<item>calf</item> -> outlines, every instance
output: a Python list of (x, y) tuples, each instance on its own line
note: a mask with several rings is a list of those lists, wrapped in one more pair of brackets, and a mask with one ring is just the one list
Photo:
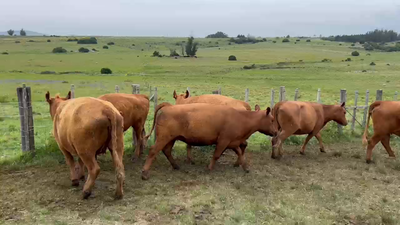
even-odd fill
[(149, 155), (146, 160), (142, 173), (142, 179), (148, 179), (148, 172), (153, 161), (158, 153), (162, 150), (174, 169), (179, 169), (171, 154), (172, 147), (177, 139), (191, 145), (201, 146), (217, 144), (212, 160), (208, 168), (212, 170), (215, 163), (226, 148), (234, 149), (239, 159), (239, 163), (245, 171), (248, 171), (244, 156), (244, 150), (241, 146), (254, 132), (258, 131), (264, 134), (272, 136), (276, 132), (272, 124), (273, 118), (270, 113), (270, 107), (265, 111), (261, 111), (258, 105), (255, 111), (240, 111), (227, 106), (215, 105), (199, 103), (180, 105), (172, 105), (168, 103), (162, 103), (156, 107), (152, 131), (156, 125), (156, 143), (152, 147)]
[[(124, 166), (122, 161), (124, 152), (123, 131), (123, 118), (115, 107), (111, 103), (95, 98), (91, 98), (87, 97), (83, 98), (70, 99), (70, 92), (66, 98), (61, 98), (57, 96), (54, 98), (50, 98), (50, 93), (46, 92), (46, 99), (50, 106), (50, 112), (53, 123), (53, 134), (60, 149), (65, 157), (66, 161), (70, 168), (70, 175), (73, 186), (79, 186), (79, 179), (84, 178), (84, 170), (83, 165), (86, 166), (89, 175), (83, 189), (83, 198), (86, 199), (90, 196), (96, 179), (100, 171), (96, 158), (97, 154), (105, 153), (107, 147), (110, 151), (116, 170), (116, 178), (117, 182), (116, 193), (116, 198), (123, 198), (123, 185), (125, 176), (124, 171)], [(74, 155), (79, 156), (79, 165), (75, 165)]]
[[(377, 143), (380, 141), (386, 150), (390, 157), (395, 157), (394, 153), (390, 146), (390, 135), (393, 134), (400, 136), (400, 102), (394, 101), (376, 101), (370, 105), (369, 109), (368, 118), (363, 137), (363, 143), (364, 147), (367, 145), (366, 163), (372, 163), (372, 151)], [(369, 122), (372, 115), (374, 133), (370, 140), (368, 140), (368, 134)]]
[[(246, 102), (238, 100), (225, 96), (212, 94), (190, 97), (190, 94), (188, 90), (186, 90), (185, 94), (183, 94), (177, 95), (175, 90), (174, 89), (173, 95), (176, 105), (181, 104), (202, 103), (204, 103), (216, 105), (224, 105), (229, 106), (238, 110), (246, 110), (251, 111), (251, 109), (250, 105)], [(195, 164), (194, 163), (191, 153), (191, 145), (187, 145), (187, 159), (191, 164)], [(247, 145), (247, 142), (243, 144)]]
[[(310, 139), (315, 136), (319, 142), (320, 150), (321, 152), (325, 152), (320, 133), (320, 130), (329, 122), (333, 120), (339, 124), (346, 126), (347, 122), (346, 117), (345, 103), (338, 105), (326, 105), (308, 102), (287, 101), (283, 102), (280, 102), (273, 107), (273, 115), (275, 119), (274, 123), (278, 132), (276, 136), (272, 140), (272, 151), (271, 158), (280, 158), (282, 155), (282, 145), (285, 139), (294, 134), (299, 135), (308, 134), (302, 147), (300, 153), (304, 155), (305, 153), (305, 148)], [(279, 155), (275, 155), (276, 147), (279, 151)]]
[(133, 160), (136, 155), (137, 159), (143, 152), (144, 147), (146, 144), (146, 140), (143, 139), (145, 132), (144, 127), (147, 117), (149, 110), (149, 99), (146, 95), (138, 94), (113, 93), (100, 96), (99, 99), (107, 101), (113, 104), (116, 109), (121, 112), (124, 118), (124, 131), (125, 131), (132, 127), (133, 131), (133, 139), (136, 143), (135, 153), (132, 157)]

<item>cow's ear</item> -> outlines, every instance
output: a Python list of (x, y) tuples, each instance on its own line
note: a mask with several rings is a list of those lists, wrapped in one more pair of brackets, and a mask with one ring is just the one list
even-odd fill
[(271, 112), (271, 111), (270, 107), (267, 107), (266, 112), (267, 117)]
[(173, 93), (173, 98), (176, 99), (177, 99), (177, 95), (175, 89)]
[(189, 91), (187, 89), (185, 93), (185, 98), (188, 98), (190, 95)]
[(260, 109), (260, 107), (257, 103), (255, 106), (255, 111), (259, 111)]
[(50, 94), (48, 90), (47, 93), (45, 95), (46, 100), (49, 104), (51, 102), (50, 99)]
[(345, 107), (345, 103), (344, 101), (341, 105), (341, 107)]
[(71, 99), (71, 91), (69, 91), (66, 97), (67, 101), (69, 99)]

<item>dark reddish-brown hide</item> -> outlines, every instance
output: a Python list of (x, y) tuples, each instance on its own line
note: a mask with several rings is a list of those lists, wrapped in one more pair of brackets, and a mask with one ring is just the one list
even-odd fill
[[(282, 145), (285, 139), (292, 135), (301, 135), (308, 134), (300, 152), (301, 154), (305, 154), (305, 147), (310, 139), (315, 136), (319, 142), (321, 152), (325, 152), (320, 133), (320, 130), (329, 122), (333, 120), (334, 121), (341, 125), (347, 125), (345, 104), (339, 105), (326, 105), (309, 102), (286, 101), (284, 102), (280, 102), (275, 105), (272, 111), (275, 119), (275, 125), (278, 131), (277, 135), (272, 140), (272, 144), (273, 148), (271, 156), (273, 158), (280, 158), (282, 155)], [(276, 148), (279, 148), (279, 154), (275, 155)]]
[(215, 163), (226, 148), (234, 149), (239, 158), (239, 164), (242, 165), (243, 169), (247, 170), (244, 155), (240, 145), (246, 141), (254, 132), (258, 131), (267, 135), (274, 135), (276, 131), (274, 130), (273, 121), (269, 107), (267, 110), (247, 111), (238, 110), (227, 106), (198, 103), (179, 105), (172, 105), (168, 103), (162, 103), (157, 108), (155, 112), (153, 127), (156, 126), (156, 143), (152, 148), (143, 168), (142, 175), (143, 180), (148, 178), (148, 171), (156, 155), (162, 150), (175, 170), (179, 168), (172, 157), (171, 152), (173, 146), (176, 140), (180, 140), (190, 145), (200, 146), (217, 144), (214, 154), (208, 169), (212, 170)]
[[(400, 102), (394, 101), (376, 101), (370, 105), (369, 110), (368, 118), (363, 137), (363, 144), (367, 146), (366, 163), (371, 163), (372, 151), (377, 143), (381, 142), (386, 150), (390, 157), (395, 157), (394, 153), (390, 146), (390, 135), (393, 134), (400, 136)], [(372, 116), (374, 134), (369, 141), (368, 139), (368, 134), (369, 122)]]
[[(123, 118), (115, 107), (111, 103), (95, 98), (90, 97), (70, 99), (70, 93), (67, 98), (60, 98), (57, 96), (54, 98), (50, 98), (50, 93), (47, 91), (46, 99), (50, 106), (50, 113), (53, 120), (53, 134), (60, 149), (64, 155), (67, 163), (70, 168), (70, 176), (72, 181), (72, 185), (79, 186), (79, 179), (84, 178), (84, 166), (86, 166), (89, 175), (83, 189), (83, 198), (87, 199), (90, 195), (96, 179), (100, 171), (96, 158), (97, 154), (104, 153), (107, 148), (110, 149), (113, 160), (116, 170), (117, 185), (116, 190), (116, 197), (121, 199), (123, 195), (124, 171), (124, 166), (122, 161), (124, 149), (123, 134)], [(79, 164), (76, 164), (73, 156), (79, 156)]]
[(134, 131), (133, 134), (133, 140), (136, 140), (136, 145), (135, 152), (134, 156), (139, 157), (141, 153), (142, 153), (147, 141), (144, 138), (144, 128), (147, 117), (149, 110), (149, 100), (146, 95), (138, 94), (113, 93), (100, 96), (99, 99), (101, 99), (112, 103), (117, 110), (120, 111), (124, 119), (124, 131), (125, 131), (132, 127)]

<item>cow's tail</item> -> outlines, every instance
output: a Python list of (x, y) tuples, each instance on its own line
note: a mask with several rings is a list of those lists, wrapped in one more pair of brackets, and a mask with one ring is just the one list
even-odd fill
[(362, 139), (363, 146), (365, 147), (368, 143), (368, 134), (370, 119), (372, 112), (376, 107), (380, 105), (380, 102), (375, 102), (371, 104), (368, 111), (368, 116), (367, 121), (364, 132)]
[(145, 137), (146, 143), (148, 139), (151, 135), (155, 127), (157, 115), (158, 111), (164, 107), (171, 106), (172, 106), (172, 104), (165, 102), (163, 103), (162, 103), (156, 106), (155, 113), (154, 111), (154, 116), (152, 128), (148, 135), (146, 136)]

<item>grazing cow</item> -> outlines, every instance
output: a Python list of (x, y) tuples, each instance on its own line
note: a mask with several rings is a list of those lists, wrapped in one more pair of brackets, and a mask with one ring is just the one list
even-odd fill
[[(320, 150), (321, 152), (325, 152), (320, 133), (320, 131), (326, 124), (332, 120), (341, 125), (345, 126), (347, 125), (345, 103), (338, 105), (326, 105), (308, 102), (284, 101), (276, 104), (273, 109), (273, 115), (275, 119), (275, 125), (278, 132), (276, 136), (272, 140), (272, 151), (271, 158), (280, 158), (282, 155), (282, 145), (285, 139), (294, 134), (299, 135), (308, 134), (300, 152), (301, 154), (305, 155), (305, 148), (310, 139), (315, 136), (319, 142)], [(274, 154), (277, 147), (279, 150), (279, 155)]]
[(262, 112), (257, 104), (256, 111), (240, 111), (227, 106), (199, 103), (179, 105), (172, 105), (168, 103), (162, 103), (156, 107), (152, 131), (156, 125), (156, 143), (151, 149), (142, 171), (142, 179), (147, 180), (150, 167), (157, 154), (162, 150), (174, 169), (179, 169), (179, 167), (175, 162), (171, 154), (172, 147), (177, 139), (191, 145), (201, 146), (217, 144), (212, 160), (208, 168), (212, 170), (216, 161), (227, 148), (235, 150), (239, 159), (239, 163), (245, 171), (248, 171), (244, 156), (245, 146), (242, 145), (251, 135), (257, 131), (270, 136), (274, 135), (276, 132), (273, 125), (273, 118), (270, 113), (270, 108)]
[[(221, 95), (217, 95), (211, 94), (192, 97), (190, 97), (190, 94), (188, 90), (186, 90), (185, 94), (183, 94), (177, 95), (175, 90), (174, 89), (173, 96), (176, 101), (176, 105), (181, 104), (202, 103), (204, 103), (216, 105), (225, 105), (229, 106), (238, 110), (246, 110), (251, 111), (251, 108), (249, 104), (243, 101), (234, 99), (226, 96)], [(195, 164), (194, 163), (191, 153), (191, 145), (187, 145), (187, 159), (191, 164)]]
[[(120, 113), (111, 103), (95, 98), (85, 97), (68, 100), (70, 97), (70, 92), (66, 98), (61, 98), (57, 96), (51, 99), (48, 91), (45, 96), (50, 106), (50, 112), (53, 123), (53, 134), (60, 149), (64, 155), (67, 163), (70, 168), (70, 175), (73, 186), (79, 186), (79, 179), (84, 178), (84, 170), (83, 166), (85, 165), (88, 171), (88, 177), (83, 189), (83, 198), (86, 199), (90, 196), (96, 179), (100, 171), (96, 158), (97, 155), (105, 152), (107, 148), (110, 150), (116, 171), (116, 178), (117, 182), (116, 191), (116, 198), (123, 198), (123, 185), (125, 177), (124, 170), (124, 166), (122, 161), (124, 152), (123, 131), (123, 118)], [(79, 156), (79, 165), (75, 165), (74, 155)]]
[(132, 127), (134, 131), (133, 134), (133, 139), (136, 143), (135, 153), (132, 157), (133, 160), (135, 156), (138, 158), (140, 157), (146, 144), (146, 140), (143, 139), (145, 134), (144, 126), (146, 121), (149, 110), (149, 99), (146, 95), (138, 94), (113, 93), (100, 96), (99, 99), (101, 99), (112, 103), (117, 110), (121, 112), (124, 118), (124, 131), (125, 131)]
[[(367, 163), (372, 163), (372, 151), (375, 145), (380, 141), (391, 158), (396, 156), (390, 146), (390, 135), (393, 134), (400, 136), (400, 102), (394, 101), (376, 101), (370, 105), (369, 110), (368, 118), (363, 137), (363, 146), (368, 145), (367, 149), (366, 160)], [(370, 140), (368, 140), (368, 134), (369, 122), (372, 115), (374, 133)]]

